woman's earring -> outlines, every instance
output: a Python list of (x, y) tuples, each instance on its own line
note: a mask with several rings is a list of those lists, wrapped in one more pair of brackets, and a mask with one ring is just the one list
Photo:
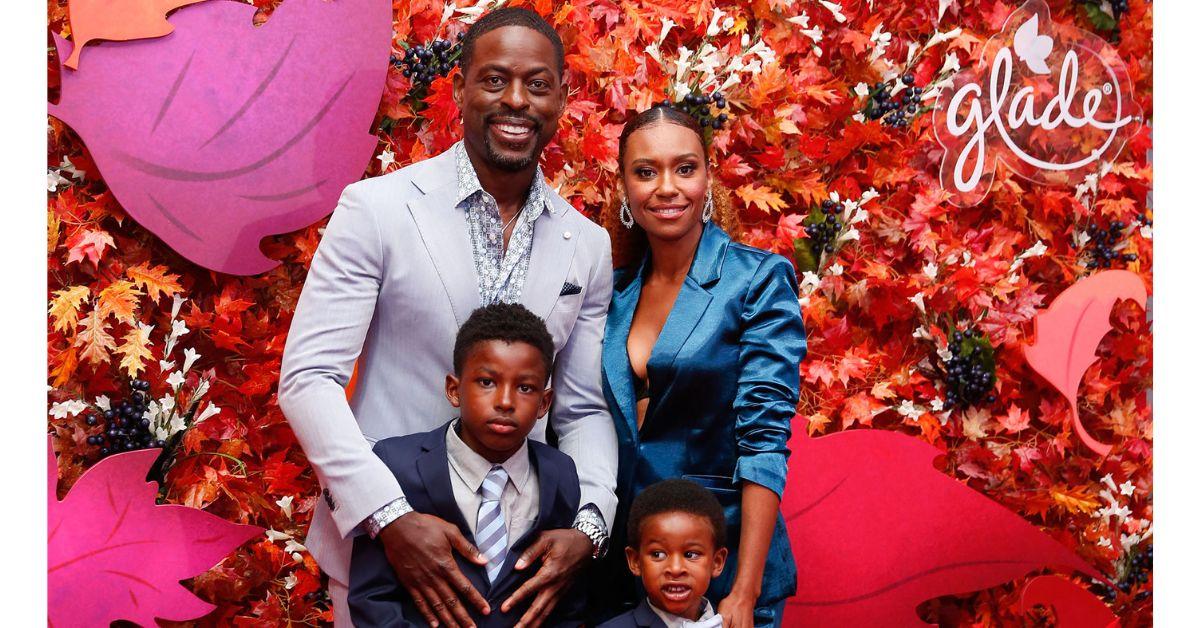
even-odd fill
[(706, 199), (702, 214), (702, 222), (707, 223), (711, 220), (714, 209), (714, 207), (711, 188), (709, 189), (706, 195)]
[(626, 229), (631, 229), (634, 225), (634, 220), (627, 198), (623, 198), (622, 201), (619, 217), (622, 224)]

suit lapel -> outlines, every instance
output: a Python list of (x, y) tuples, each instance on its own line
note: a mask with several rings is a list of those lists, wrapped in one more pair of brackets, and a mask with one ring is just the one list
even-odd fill
[(578, 239), (578, 234), (570, 234), (565, 227), (565, 220), (547, 209), (535, 221), (528, 272), (521, 293), (521, 304), (546, 321), (559, 296), (568, 274)]
[(449, 297), (457, 324), (459, 327), (479, 304), (478, 280), (474, 265), (472, 249), (465, 212), (453, 206), (457, 184), (452, 177), (446, 184), (430, 188), (425, 196), (411, 200), (408, 205), (426, 249), (433, 261), (435, 269)]
[(602, 350), (603, 354), (602, 362), (604, 373), (613, 396), (617, 403), (615, 410), (628, 429), (635, 443), (637, 435), (636, 414), (636, 401), (634, 397), (633, 376), (629, 361), (627, 346), (632, 320), (641, 292), (643, 267), (630, 270), (634, 273), (629, 283), (615, 291), (608, 317)]
[(648, 600), (643, 598), (642, 602), (634, 609), (634, 618), (639, 628), (666, 628), (665, 624), (661, 618), (650, 608)]
[(422, 444), (422, 453), (415, 462), (428, 498), (434, 509), (434, 514), (446, 521), (455, 524), (468, 540), (472, 540), (470, 529), (455, 500), (449, 474), (449, 464), (445, 441), (446, 435), (445, 430), (449, 428), (450, 422), (441, 428), (429, 433), (430, 435)]

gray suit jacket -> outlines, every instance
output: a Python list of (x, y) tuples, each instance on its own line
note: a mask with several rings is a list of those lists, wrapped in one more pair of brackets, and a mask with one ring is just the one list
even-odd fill
[[(370, 449), (376, 440), (432, 430), (456, 415), (444, 396), (444, 376), (452, 370), (452, 351), (457, 329), (480, 303), (465, 212), (453, 207), (458, 184), (452, 151), (382, 176), (348, 185), (325, 230), (297, 306), (282, 361), (278, 400), (323, 487), (305, 545), (328, 575), (347, 584), (352, 541), (365, 518), (403, 493), (396, 478)], [(549, 416), (561, 450), (574, 458), (581, 484), (581, 504), (595, 503), (611, 526), (616, 506), (617, 443), (614, 428), (601, 388), (601, 346), (612, 285), (611, 246), (607, 233), (555, 194), (551, 194), (552, 209), (537, 218), (528, 275), (522, 293), (522, 303), (546, 322), (555, 342), (556, 357), (552, 383), (557, 395)], [(345, 389), (357, 359), (360, 369), (353, 399), (347, 402)], [(541, 418), (530, 437), (545, 441), (546, 417)], [(583, 290), (563, 290), (567, 282)]]

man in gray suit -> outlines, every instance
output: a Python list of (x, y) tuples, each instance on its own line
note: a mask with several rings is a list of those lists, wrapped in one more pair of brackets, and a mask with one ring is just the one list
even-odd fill
[[(538, 571), (501, 606), (506, 610), (526, 597), (534, 600), (520, 625), (536, 626), (545, 618), (582, 567), (606, 550), (608, 529), (616, 508), (617, 437), (601, 390), (601, 343), (611, 291), (611, 249), (607, 234), (548, 188), (537, 159), (554, 135), (566, 101), (562, 40), (540, 16), (528, 10), (505, 8), (481, 17), (463, 38), (462, 73), (454, 79), (454, 96), (463, 116), (464, 140), (445, 153), (398, 171), (347, 186), (327, 226), (297, 307), (282, 363), (278, 399), (323, 488), (305, 544), (328, 576), (337, 626), (350, 626), (345, 599), (352, 537), (366, 533), (381, 539), (393, 567), (431, 625), (473, 627), (462, 605), (471, 604), (488, 613), (487, 603), (457, 568), (452, 550), (481, 563), (484, 559), (455, 526), (436, 517), (411, 511), (393, 474), (370, 450), (378, 439), (431, 430), (455, 415), (443, 392), (457, 329), (477, 306), (498, 301), (519, 302), (544, 319), (554, 338), (556, 357), (552, 381), (557, 397), (548, 419), (561, 447), (577, 463), (582, 505), (573, 529), (546, 531), (520, 558), (516, 567)], [(357, 389), (348, 403), (344, 389), (358, 360)], [(547, 419), (542, 417), (531, 438), (545, 439)]]

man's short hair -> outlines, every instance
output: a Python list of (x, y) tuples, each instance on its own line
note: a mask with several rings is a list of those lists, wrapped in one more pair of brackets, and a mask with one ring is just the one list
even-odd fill
[(546, 37), (552, 45), (555, 53), (555, 64), (559, 78), (562, 78), (565, 64), (565, 53), (561, 38), (552, 26), (539, 14), (529, 9), (521, 7), (502, 7), (484, 15), (468, 28), (461, 43), (460, 64), (464, 78), (472, 60), (475, 42), (483, 35), (493, 30), (508, 26), (521, 26), (535, 31)]
[(711, 523), (715, 548), (720, 549), (726, 545), (726, 524), (724, 512), (716, 498), (709, 490), (692, 481), (680, 479), (666, 479), (650, 485), (637, 495), (632, 504), (627, 526), (628, 546), (638, 548), (641, 540), (641, 527), (644, 521), (650, 517), (670, 513), (685, 513), (706, 519)]
[(456, 375), (461, 375), (463, 365), (469, 352), (478, 344), (486, 341), (497, 340), (509, 343), (519, 342), (529, 344), (538, 350), (542, 358), (547, 380), (552, 370), (553, 358), (553, 340), (543, 320), (519, 303), (496, 303), (476, 309), (462, 326), (457, 335), (453, 352), (453, 366)]

